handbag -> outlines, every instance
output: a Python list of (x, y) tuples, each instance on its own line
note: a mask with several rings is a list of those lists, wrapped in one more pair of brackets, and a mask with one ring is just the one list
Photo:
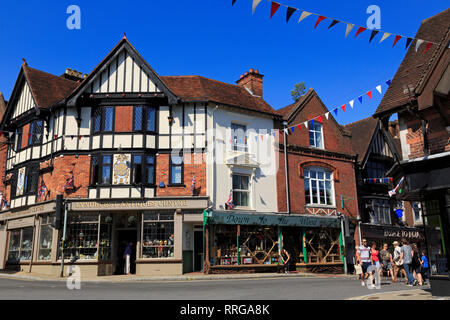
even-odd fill
[(358, 275), (362, 274), (362, 268), (359, 264), (355, 264), (354, 266), (355, 270), (355, 273)]

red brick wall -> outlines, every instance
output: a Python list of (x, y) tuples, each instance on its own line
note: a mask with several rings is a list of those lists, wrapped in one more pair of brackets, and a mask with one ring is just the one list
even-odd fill
[[(45, 173), (40, 177), (38, 187), (43, 179), (47, 189), (50, 193), (46, 200), (55, 199), (57, 194), (64, 194), (65, 198), (88, 198), (88, 190), (90, 170), (90, 164), (91, 158), (87, 155), (79, 155), (77, 159), (75, 155), (66, 155), (62, 157), (56, 157), (53, 162), (54, 168), (52, 172)], [(71, 177), (70, 171), (73, 171), (74, 175), (74, 184), (76, 188), (74, 192), (64, 192), (63, 188), (66, 183), (67, 178)], [(50, 159), (48, 161), (41, 163), (41, 168), (46, 168), (50, 163)], [(38, 203), (44, 200), (42, 199), (38, 199)]]
[[(160, 197), (167, 196), (192, 196), (191, 186), (193, 174), (195, 175), (196, 187), (195, 194), (201, 196), (206, 196), (206, 170), (205, 155), (201, 153), (194, 154), (184, 154), (184, 186), (169, 187), (169, 160), (170, 154), (159, 154), (156, 159), (156, 171), (155, 182), (157, 186), (156, 195)], [(160, 182), (164, 182), (166, 188), (160, 188), (159, 186)]]
[(132, 130), (133, 118), (133, 107), (131, 106), (119, 106), (115, 108), (115, 131), (118, 132), (131, 132)]
[[(445, 122), (435, 108), (431, 108), (421, 113), (421, 116), (428, 121), (426, 132), (427, 141), (430, 155), (443, 152), (450, 151), (450, 136), (446, 130)], [(420, 120), (409, 113), (405, 112), (399, 114), (400, 119), (405, 122), (407, 127), (406, 142), (409, 146), (410, 150), (409, 159), (424, 157), (425, 156), (424, 149), (424, 145), (423, 132)], [(447, 111), (450, 116), (450, 110), (447, 110)]]
[(0, 139), (0, 191), (4, 196), (5, 194), (5, 187), (4, 183), (6, 166), (7, 146), (8, 145), (4, 144), (6, 142), (6, 138), (2, 137)]

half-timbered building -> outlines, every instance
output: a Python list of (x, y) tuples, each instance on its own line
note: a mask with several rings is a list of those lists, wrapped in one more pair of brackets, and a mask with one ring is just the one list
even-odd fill
[[(123, 253), (126, 245), (132, 243), (132, 272), (141, 275), (176, 274), (201, 270), (203, 266), (203, 211), (208, 208), (223, 209), (231, 189), (239, 210), (277, 211), (276, 179), (262, 167), (258, 158), (236, 149), (246, 145), (247, 141), (230, 143), (233, 124), (270, 131), (279, 117), (255, 90), (262, 89), (262, 75), (255, 76), (260, 82), (246, 81), (232, 85), (198, 76), (159, 76), (124, 36), (88, 76), (69, 69), (60, 77), (30, 67), (25, 62), (22, 66), (1, 124), (1, 130), (9, 138), (5, 166), (5, 195), (8, 204), (0, 215), (0, 268), (6, 267), (31, 270), (40, 273), (59, 274), (62, 252), (69, 265), (79, 266), (83, 275), (123, 274)], [(67, 233), (63, 251), (60, 242), (62, 231), (56, 228), (55, 214), (58, 195), (63, 195), (67, 216)], [(225, 146), (224, 153), (212, 155), (218, 144)], [(207, 165), (207, 160), (218, 160)]]

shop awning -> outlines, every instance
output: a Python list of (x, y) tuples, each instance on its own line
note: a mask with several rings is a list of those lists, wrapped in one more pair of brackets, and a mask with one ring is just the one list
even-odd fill
[(288, 227), (325, 227), (340, 228), (340, 219), (336, 216), (330, 216), (328, 217), (312, 215), (291, 214), (267, 213), (257, 213), (245, 211), (217, 211), (213, 210), (208, 212), (209, 222), (211, 224), (245, 225), (277, 226)]

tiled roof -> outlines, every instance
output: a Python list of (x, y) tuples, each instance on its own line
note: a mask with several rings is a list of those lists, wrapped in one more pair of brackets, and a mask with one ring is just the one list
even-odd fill
[(161, 79), (174, 94), (186, 102), (191, 101), (209, 101), (251, 110), (276, 116), (280, 116), (272, 107), (261, 98), (253, 96), (243, 87), (214, 80), (199, 76), (160, 76)]
[(62, 100), (77, 87), (80, 83), (76, 82), (57, 76), (32, 68), (26, 65), (23, 65), (23, 70), (31, 91), (36, 103), (39, 108), (49, 108), (53, 105)]
[(4, 97), (1, 91), (0, 94), (0, 122), (6, 110), (6, 100), (5, 102)]
[(368, 150), (374, 134), (375, 130), (377, 126), (378, 120), (372, 117), (369, 117), (346, 125), (343, 127), (351, 133), (351, 141), (353, 152), (358, 155), (358, 163), (361, 163), (364, 159)]
[(377, 117), (395, 112), (395, 109), (404, 105), (410, 100), (408, 94), (403, 91), (410, 85), (415, 89), (420, 86), (427, 74), (430, 70), (433, 63), (445, 49), (448, 45), (450, 22), (450, 8), (440, 13), (423, 21), (415, 37), (416, 38), (423, 39), (437, 43), (441, 45), (433, 44), (427, 53), (425, 53), (426, 47), (426, 41), (422, 44), (417, 52), (415, 51), (416, 41), (412, 42), (404, 58), (374, 115)]

